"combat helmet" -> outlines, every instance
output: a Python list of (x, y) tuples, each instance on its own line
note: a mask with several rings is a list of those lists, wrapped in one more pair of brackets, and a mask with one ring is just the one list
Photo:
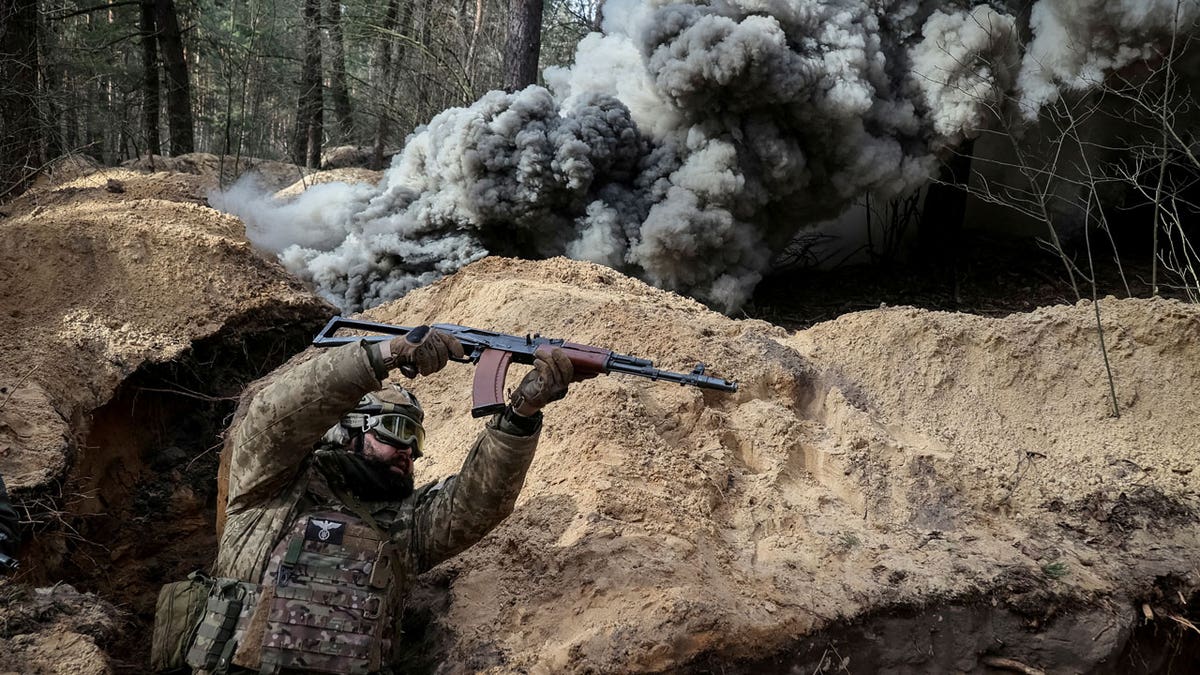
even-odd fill
[(344, 439), (351, 433), (365, 433), (372, 430), (385, 441), (391, 441), (411, 447), (413, 459), (422, 457), (425, 433), (423, 426), (424, 412), (415, 394), (398, 384), (388, 382), (383, 389), (363, 396), (353, 411), (344, 414), (337, 426), (325, 435), (328, 440)]

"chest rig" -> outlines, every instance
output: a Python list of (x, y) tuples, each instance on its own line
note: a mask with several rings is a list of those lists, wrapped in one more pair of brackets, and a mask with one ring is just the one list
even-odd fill
[(394, 586), (403, 576), (396, 547), (368, 510), (349, 494), (331, 490), (325, 481), (318, 479), (310, 482), (308, 506), (338, 502), (347, 506), (347, 511), (320, 506), (306, 509), (302, 503), (300, 513), (270, 554), (263, 578), (262, 593), (245, 629), (235, 663), (266, 673), (277, 673), (283, 668), (336, 675), (363, 675), (380, 670), (383, 659), (391, 649), (385, 637), (398, 608), (394, 606), (398, 595)]

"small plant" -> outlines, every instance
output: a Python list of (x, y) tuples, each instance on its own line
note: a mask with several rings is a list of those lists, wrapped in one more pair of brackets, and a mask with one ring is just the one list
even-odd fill
[(1060, 579), (1068, 575), (1069, 569), (1067, 563), (1060, 561), (1057, 561), (1045, 564), (1041, 568), (1044, 575), (1052, 579)]
[(858, 546), (861, 542), (857, 535), (852, 533), (844, 532), (839, 534), (839, 541), (842, 547), (848, 550)]

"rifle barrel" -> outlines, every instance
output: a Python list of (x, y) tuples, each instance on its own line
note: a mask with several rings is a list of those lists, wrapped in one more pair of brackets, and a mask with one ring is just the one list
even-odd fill
[(611, 371), (633, 375), (656, 381), (660, 380), (677, 383), (681, 385), (687, 385), (733, 393), (739, 389), (737, 383), (719, 378), (703, 375), (703, 365), (699, 363), (693, 373), (680, 373), (649, 367), (626, 366), (615, 362), (610, 368)]

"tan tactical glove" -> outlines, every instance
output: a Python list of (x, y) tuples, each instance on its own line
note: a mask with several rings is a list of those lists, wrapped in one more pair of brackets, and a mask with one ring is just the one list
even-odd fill
[(418, 326), (403, 336), (398, 336), (389, 341), (380, 344), (380, 354), (387, 369), (399, 368), (402, 374), (413, 379), (418, 375), (429, 375), (443, 369), (450, 358), (460, 359), (464, 358), (464, 350), (460, 342), (451, 335), (426, 326)]
[(574, 379), (574, 366), (561, 348), (550, 348), (543, 346), (535, 352), (534, 368), (524, 378), (511, 395), (512, 410), (518, 415), (529, 418), (550, 402), (559, 400), (565, 396), (569, 383)]

